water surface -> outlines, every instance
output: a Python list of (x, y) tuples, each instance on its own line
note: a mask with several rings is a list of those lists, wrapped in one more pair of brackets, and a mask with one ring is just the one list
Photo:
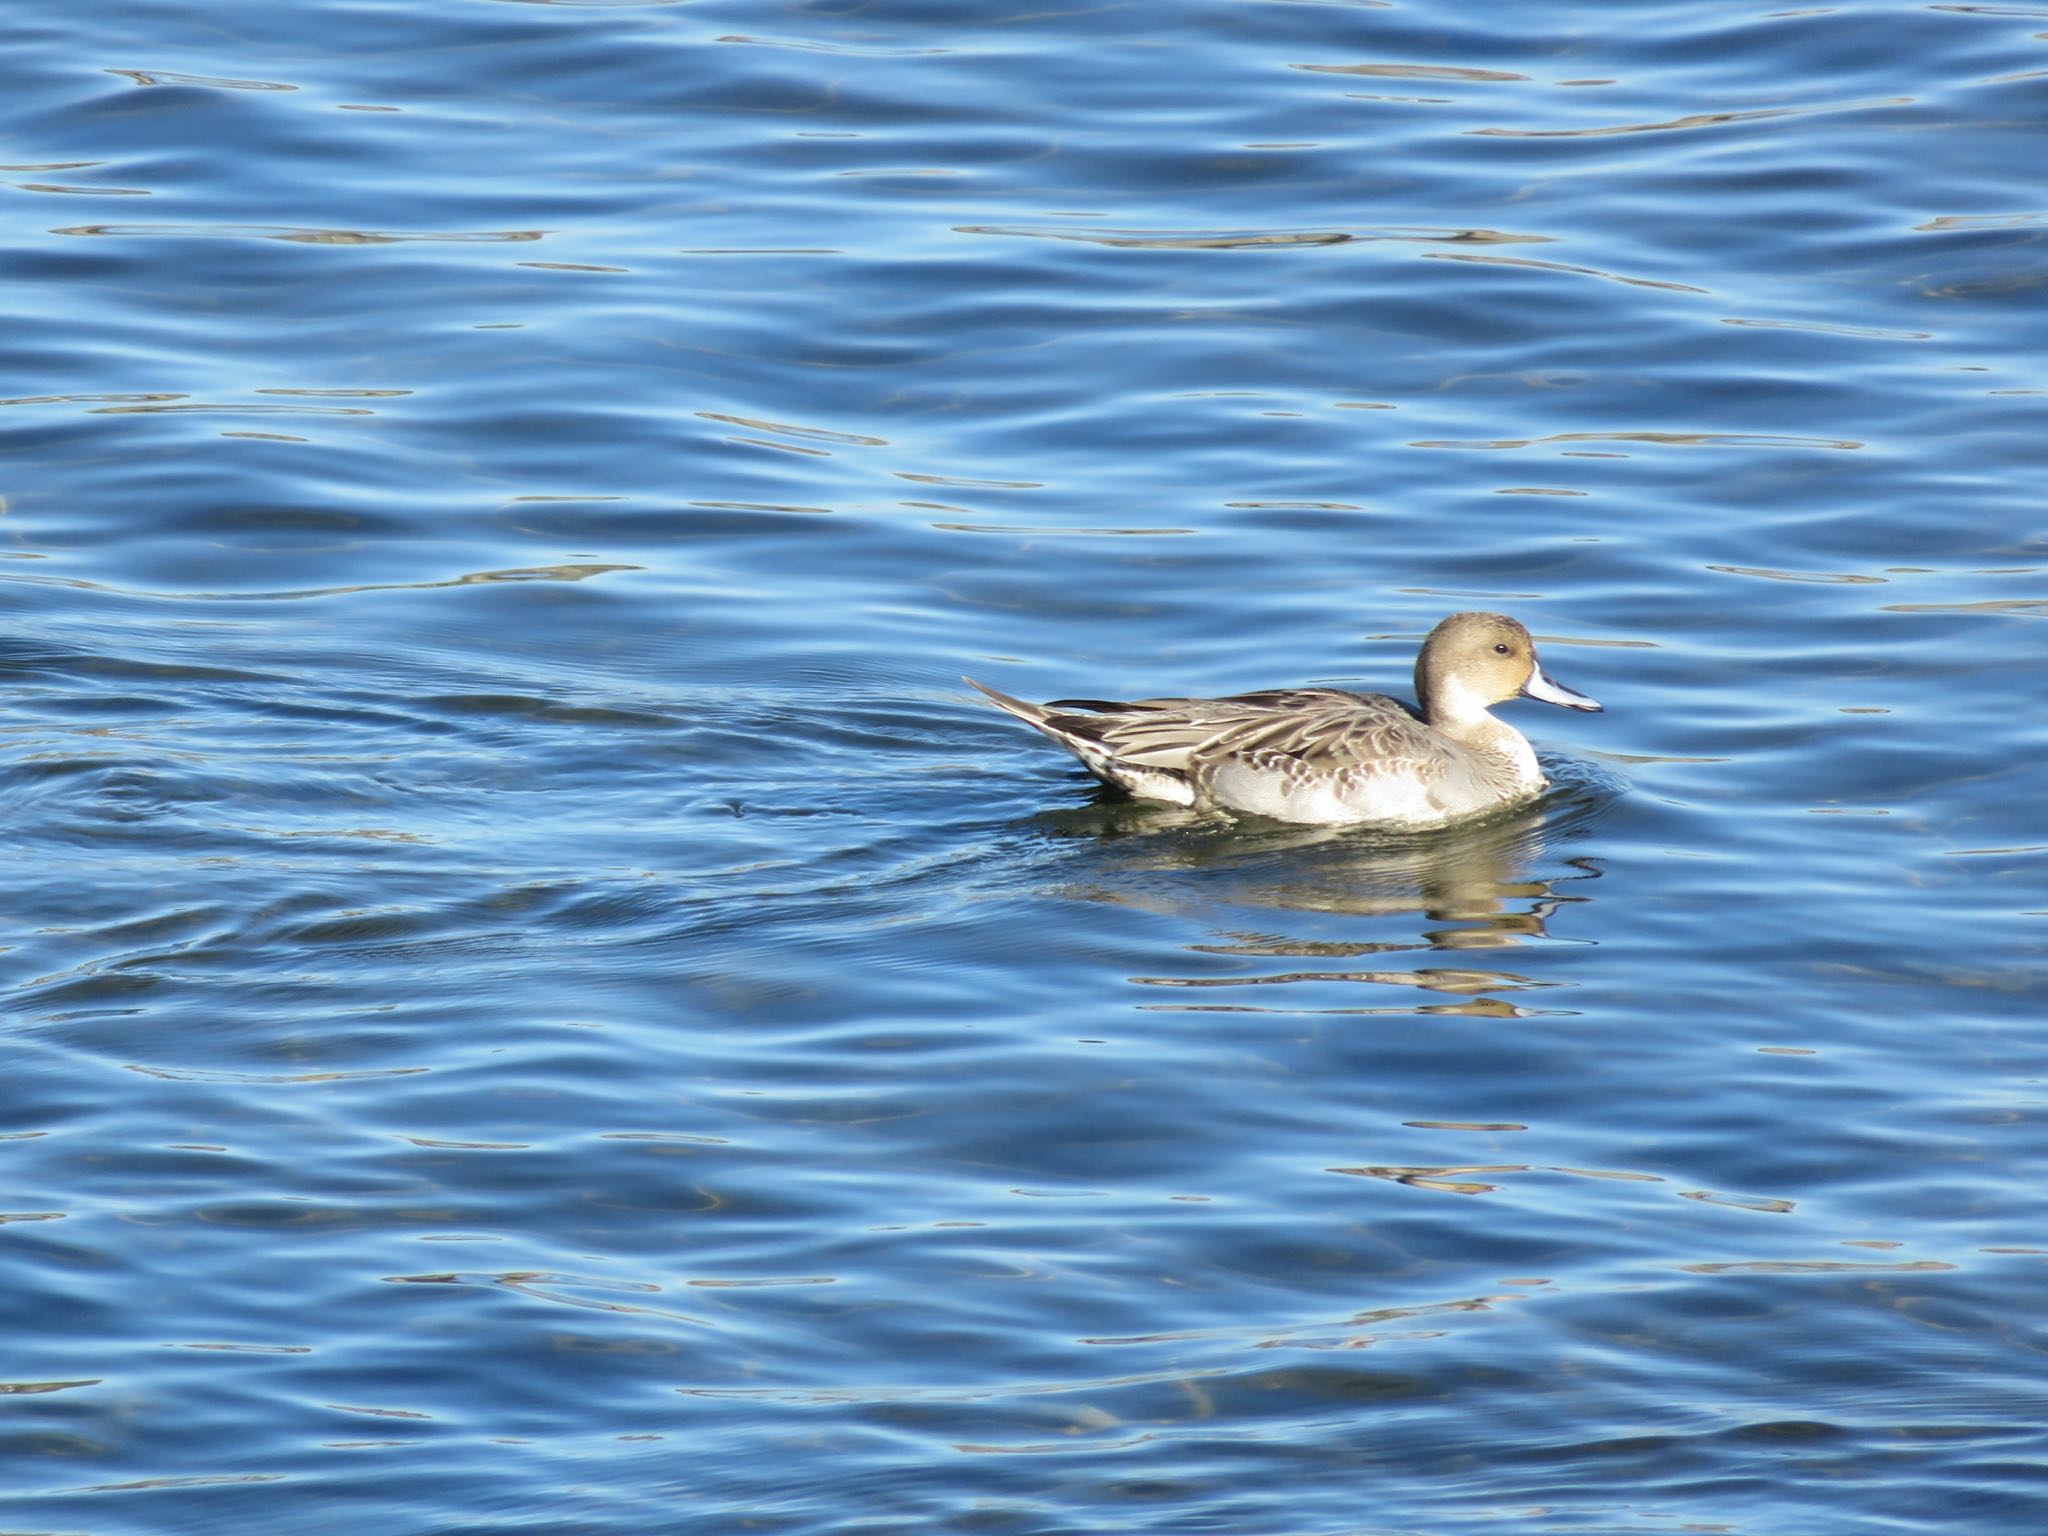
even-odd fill
[[(15, 1532), (883, 1532), (2014, 1531), (2043, 1523), (2047, 843), (2039, 811), (2048, 550), (2039, 105), (2048, 9), (2019, 5), (1120, 4), (1064, 8), (532, 3), (30, 4), (5, 16), (3, 535), (6, 1083), (0, 1110), (0, 1295), (9, 1347), (0, 1512)], [(1404, 684), (1418, 637), (1464, 607), (1514, 612), (1602, 717), (1514, 706), (1559, 782), (1527, 811), (1431, 837), (1224, 824), (1121, 801), (964, 689), (963, 672), (1029, 697)]]

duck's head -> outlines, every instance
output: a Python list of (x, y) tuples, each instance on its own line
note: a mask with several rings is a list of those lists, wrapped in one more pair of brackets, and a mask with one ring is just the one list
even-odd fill
[(1415, 674), (1417, 702), (1432, 725), (1466, 720), (1518, 695), (1582, 711), (1599, 712), (1602, 705), (1551, 680), (1540, 667), (1532, 637), (1520, 622), (1502, 614), (1465, 611), (1445, 618), (1430, 632), (1417, 658)]

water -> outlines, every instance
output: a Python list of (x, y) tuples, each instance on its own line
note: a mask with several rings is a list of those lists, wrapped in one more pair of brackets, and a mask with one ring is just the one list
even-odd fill
[[(1774, 11), (1705, 4), (887, 6), (22, 3), (6, 9), (4, 540), (5, 1085), (0, 1094), (3, 1523), (13, 1532), (1721, 1532), (2031, 1530), (2045, 1522), (2043, 633), (2048, 604), (2040, 89), (2048, 8), (1950, 4)], [(1218, 824), (1118, 801), (957, 682), (966, 672), (1028, 697), (1404, 682), (1416, 639), (1445, 611), (1512, 611), (1602, 717), (1515, 706), (1559, 783), (1528, 812), (1428, 838)]]

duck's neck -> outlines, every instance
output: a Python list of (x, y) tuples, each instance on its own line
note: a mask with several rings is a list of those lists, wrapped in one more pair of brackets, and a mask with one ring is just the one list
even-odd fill
[(1519, 731), (1493, 717), (1486, 702), (1455, 679), (1446, 679), (1438, 686), (1427, 686), (1418, 678), (1418, 696), (1425, 721), (1445, 737), (1479, 757), (1489, 778), (1507, 788), (1533, 791), (1546, 783), (1531, 747)]
[(1506, 729), (1491, 716), (1489, 701), (1469, 688), (1454, 674), (1432, 679), (1418, 667), (1417, 684), (1418, 701), (1424, 720), (1437, 731), (1463, 744), (1473, 744), (1475, 738), (1495, 729)]

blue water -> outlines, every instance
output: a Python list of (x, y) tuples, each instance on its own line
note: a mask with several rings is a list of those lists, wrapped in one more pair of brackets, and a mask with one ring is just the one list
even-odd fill
[[(2017, 1532), (2048, 1528), (2048, 837), (2042, 820), (2048, 437), (2047, 7), (1277, 3), (772, 5), (19, 0), (3, 12), (0, 704), (5, 1075), (0, 1078), (0, 1523), (13, 1533), (968, 1533)], [(1223, 823), (1120, 800), (963, 687), (963, 672), (1029, 698), (1403, 684), (1420, 634), (1472, 606), (1515, 613), (1601, 717), (1516, 705), (1558, 787), (1505, 820), (1424, 837)]]

